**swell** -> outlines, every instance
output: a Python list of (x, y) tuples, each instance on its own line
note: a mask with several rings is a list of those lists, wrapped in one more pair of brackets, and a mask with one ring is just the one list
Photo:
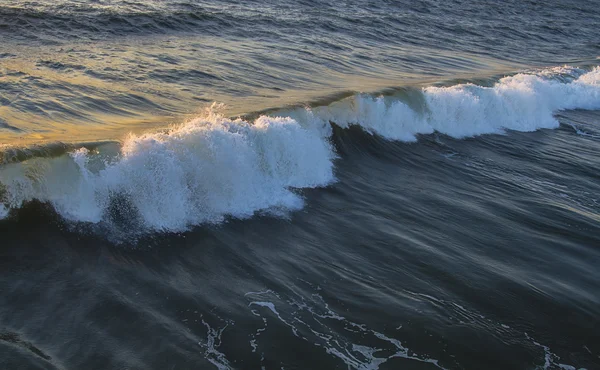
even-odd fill
[(503, 77), (487, 87), (471, 83), (400, 90), (385, 96), (357, 94), (324, 106), (284, 109), (253, 119), (229, 119), (210, 111), (203, 116), (166, 131), (128, 136), (119, 147), (114, 143), (79, 146), (56, 146), (51, 150), (13, 156), (15, 162), (5, 161), (0, 168), (0, 217), (9, 217), (31, 202), (40, 202), (51, 206), (60, 217), (70, 222), (101, 226), (113, 233), (117, 230), (127, 235), (137, 235), (152, 232), (179, 232), (199, 224), (223, 222), (227, 217), (248, 218), (258, 212), (283, 215), (303, 207), (301, 189), (323, 187), (335, 182), (334, 166), (339, 150), (339, 131), (357, 128), (386, 140), (408, 142), (416, 142), (419, 136), (436, 132), (456, 138), (502, 133), (507, 130), (530, 131), (555, 128), (560, 125), (554, 115), (557, 111), (575, 109), (600, 109), (600, 66), (589, 70), (567, 67), (561, 67)]
[(138, 11), (119, 12), (111, 8), (98, 8), (92, 7), (67, 9), (59, 11), (53, 8), (23, 8), (0, 5), (0, 34), (4, 34), (8, 38), (16, 37), (25, 40), (48, 39), (48, 36), (60, 39), (65, 37), (77, 38), (86, 37), (90, 39), (102, 39), (108, 36), (121, 36), (131, 34), (158, 33), (165, 33), (169, 31), (195, 31), (202, 30), (209, 33), (217, 27), (225, 27), (230, 25), (227, 15), (213, 12), (196, 5), (189, 5), (186, 9), (164, 10), (142, 9)]
[(314, 25), (296, 19), (291, 15), (282, 20), (273, 14), (280, 14), (279, 10), (260, 11), (253, 9), (244, 9), (240, 10), (235, 7), (205, 4), (181, 3), (162, 3), (132, 2), (125, 7), (112, 4), (71, 4), (59, 6), (55, 4), (42, 3), (25, 6), (18, 3), (14, 5), (0, 5), (0, 34), (8, 39), (53, 41), (73, 39), (103, 40), (109, 37), (135, 35), (164, 34), (171, 32), (189, 32), (195, 34), (213, 35), (221, 37), (225, 34), (240, 37), (248, 37), (248, 29), (252, 29), (256, 35), (271, 36), (278, 33), (277, 29), (290, 27), (295, 31), (311, 29)]

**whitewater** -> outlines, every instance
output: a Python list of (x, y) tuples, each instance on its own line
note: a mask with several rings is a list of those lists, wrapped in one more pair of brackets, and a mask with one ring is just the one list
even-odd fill
[(565, 66), (521, 73), (502, 78), (491, 86), (480, 86), (470, 83), (447, 86), (424, 86), (412, 100), (391, 95), (358, 94), (326, 106), (288, 109), (261, 116), (253, 121), (225, 118), (213, 107), (200, 117), (166, 130), (138, 135), (129, 134), (118, 149), (100, 146), (91, 150), (83, 147), (54, 158), (38, 157), (15, 163), (5, 163), (0, 168), (0, 218), (8, 217), (33, 200), (51, 205), (58, 215), (70, 222), (102, 225), (122, 228), (125, 222), (128, 233), (141, 234), (148, 232), (181, 232), (195, 225), (221, 223), (229, 217), (243, 219), (262, 211), (274, 215), (284, 215), (303, 207), (302, 189), (324, 187), (336, 181), (334, 163), (339, 159), (332, 141), (332, 123), (344, 129), (357, 124), (366, 132), (394, 141), (415, 142), (419, 136), (436, 132), (455, 138), (466, 138), (486, 134), (501, 134), (508, 130), (525, 132), (557, 128), (559, 124), (554, 114), (560, 110), (600, 109), (600, 67), (587, 70)]

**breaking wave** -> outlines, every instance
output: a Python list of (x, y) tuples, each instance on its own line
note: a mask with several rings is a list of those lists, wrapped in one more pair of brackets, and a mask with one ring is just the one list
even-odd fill
[(38, 158), (21, 163), (5, 165), (0, 171), (0, 181), (4, 188), (4, 204), (10, 208), (18, 208), (25, 202), (35, 199), (50, 204), (66, 220), (93, 223), (122, 221), (133, 222), (135, 227), (159, 231), (181, 231), (194, 224), (221, 222), (225, 216), (247, 218), (260, 209), (287, 210), (302, 208), (302, 198), (292, 189), (323, 186), (333, 181), (333, 166), (334, 150), (317, 129), (302, 126), (290, 118), (261, 117), (251, 124), (240, 119), (231, 120), (210, 113), (204, 118), (193, 120), (167, 132), (128, 137), (124, 142), (119, 154), (113, 157), (100, 148), (93, 152), (83, 148), (57, 158)]
[(126, 223), (129, 230), (148, 231), (183, 231), (193, 225), (222, 222), (226, 217), (247, 218), (259, 211), (281, 213), (302, 208), (303, 201), (298, 189), (327, 186), (335, 181), (334, 172), (335, 149), (331, 143), (331, 123), (344, 128), (357, 124), (366, 132), (391, 140), (414, 142), (419, 134), (441, 133), (456, 138), (503, 132), (507, 130), (528, 131), (559, 126), (553, 112), (569, 109), (600, 109), (600, 67), (589, 71), (568, 67), (563, 67), (505, 77), (488, 87), (468, 83), (444, 87), (427, 87), (414, 92), (378, 97), (361, 94), (321, 107), (291, 109), (253, 120), (229, 119), (210, 111), (206, 115), (164, 132), (130, 135), (116, 150), (109, 145), (89, 149), (79, 148), (57, 157), (38, 157), (15, 163), (5, 163), (0, 169), (0, 218), (4, 218), (33, 199), (50, 204), (59, 215), (69, 221), (112, 225)]
[(426, 87), (415, 97), (408, 96), (399, 101), (396, 96), (380, 97), (361, 95), (334, 103), (328, 106), (313, 109), (312, 113), (321, 120), (330, 121), (341, 127), (359, 125), (367, 132), (379, 135), (390, 140), (397, 140), (409, 142), (416, 141), (418, 134), (429, 134), (437, 132), (456, 138), (470, 137), (484, 134), (501, 133), (506, 129), (526, 132), (544, 128), (555, 128), (559, 125), (558, 121), (553, 115), (555, 111), (573, 109), (600, 109), (600, 67), (589, 71), (568, 67), (554, 68), (531, 74), (523, 73), (501, 79), (491, 87), (484, 87), (469, 83), (446, 87)]

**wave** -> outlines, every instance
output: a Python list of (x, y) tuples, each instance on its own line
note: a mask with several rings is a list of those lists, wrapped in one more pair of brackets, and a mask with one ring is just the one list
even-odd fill
[(391, 140), (415, 142), (418, 135), (438, 132), (456, 138), (503, 132), (507, 130), (531, 131), (543, 128), (556, 128), (559, 124), (553, 113), (564, 109), (600, 109), (600, 67), (587, 71), (567, 66), (505, 77), (488, 87), (468, 83), (451, 86), (426, 87), (420, 90), (379, 97), (361, 94), (320, 107), (290, 109), (252, 120), (224, 118), (210, 109), (204, 116), (162, 132), (127, 136), (119, 149), (110, 144), (75, 149), (56, 157), (38, 157), (0, 166), (0, 218), (5, 218), (33, 199), (51, 205), (60, 216), (69, 221), (125, 227), (130, 232), (166, 231), (177, 232), (199, 224), (221, 222), (228, 217), (247, 218), (260, 211), (282, 213), (302, 208), (303, 200), (298, 189), (323, 187), (335, 182), (334, 163), (337, 156), (332, 141), (332, 123), (344, 129), (357, 124), (366, 132)]
[(195, 31), (199, 29), (209, 33), (216, 28), (231, 27), (231, 21), (227, 19), (228, 14), (222, 14), (217, 10), (212, 11), (196, 4), (178, 7), (153, 6), (145, 3), (138, 3), (134, 6), (122, 7), (99, 4), (88, 4), (83, 5), (77, 3), (56, 5), (44, 3), (25, 6), (18, 4), (0, 5), (0, 34), (4, 34), (8, 38), (16, 37), (20, 39), (27, 37), (29, 41), (38, 39), (59, 39), (65, 37), (80, 38), (84, 36), (94, 39), (103, 39), (107, 37), (122, 36), (131, 34), (164, 33), (172, 30), (179, 31)]
[(92, 223), (126, 221), (141, 230), (166, 231), (181, 231), (194, 224), (221, 222), (225, 216), (240, 218), (252, 216), (255, 211), (264, 209), (281, 210), (302, 208), (302, 200), (292, 189), (323, 186), (333, 181), (333, 166), (334, 150), (317, 129), (302, 126), (290, 118), (261, 117), (251, 124), (240, 119), (232, 120), (210, 113), (206, 117), (193, 120), (165, 133), (155, 133), (138, 136), (132, 135), (125, 140), (118, 156), (111, 158), (99, 148), (94, 152), (84, 148), (75, 150), (68, 155), (50, 159), (42, 158), (4, 166), (0, 171), (0, 182), (4, 188), (4, 208), (18, 208), (25, 202), (35, 200), (51, 204), (59, 215), (67, 220)]
[[(351, 125), (359, 125), (367, 132), (379, 135), (387, 139), (411, 142), (416, 141), (417, 135), (437, 132), (456, 138), (462, 138), (495, 133), (502, 133), (506, 130), (525, 131), (533, 131), (542, 128), (556, 128), (559, 124), (553, 114), (558, 111), (572, 109), (600, 109), (600, 68), (597, 67), (590, 71), (569, 67), (546, 69), (536, 73), (522, 73), (503, 78), (489, 88), (469, 83), (445, 87), (424, 87), (418, 96), (405, 96), (403, 100), (398, 100), (396, 96), (386, 96), (375, 97), (363, 94), (312, 110), (312, 114), (321, 120), (333, 122), (340, 127), (346, 128)], [(290, 113), (302, 120), (303, 111)]]

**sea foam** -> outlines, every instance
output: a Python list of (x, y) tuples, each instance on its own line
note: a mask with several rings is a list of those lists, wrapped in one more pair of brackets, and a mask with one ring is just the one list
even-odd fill
[(212, 114), (206, 117), (193, 120), (164, 133), (155, 133), (139, 136), (131, 135), (124, 141), (120, 156), (110, 163), (97, 163), (95, 154), (85, 149), (80, 149), (60, 158), (33, 160), (26, 164), (9, 164), (0, 169), (0, 180), (5, 188), (4, 203), (10, 207), (20, 207), (23, 202), (34, 199), (50, 203), (61, 216), (68, 220), (96, 223), (113, 219), (120, 216), (136, 221), (135, 227), (159, 231), (181, 231), (194, 224), (221, 222), (226, 216), (241, 218), (251, 217), (257, 210), (276, 209), (292, 210), (301, 208), (304, 202), (294, 189), (325, 186), (334, 180), (333, 171), (334, 152), (328, 141), (323, 139), (319, 131), (310, 127), (303, 127), (290, 118), (261, 117), (252, 123), (241, 120), (232, 120)]
[(427, 87), (422, 89), (422, 106), (414, 107), (405, 102), (381, 96), (377, 97), (361, 94), (327, 106), (313, 109), (314, 116), (320, 120), (332, 122), (341, 127), (359, 125), (367, 132), (379, 135), (390, 140), (415, 141), (418, 134), (428, 134), (438, 132), (456, 138), (462, 138), (494, 133), (502, 133), (505, 129), (528, 132), (543, 128), (556, 128), (559, 124), (553, 114), (557, 111), (568, 109), (600, 109), (600, 67), (586, 73), (580, 69), (563, 67), (544, 70), (534, 74), (523, 73), (501, 79), (491, 87), (485, 87), (472, 84), (463, 84), (447, 87)]

